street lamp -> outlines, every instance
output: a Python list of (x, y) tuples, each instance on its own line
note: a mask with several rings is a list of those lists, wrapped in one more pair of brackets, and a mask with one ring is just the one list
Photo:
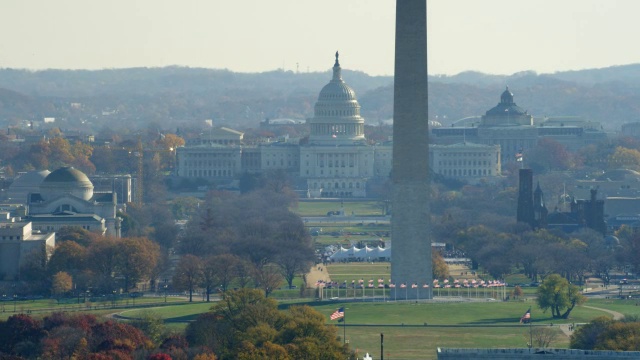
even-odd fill
[(13, 291), (14, 307), (13, 311), (15, 314), (16, 310), (16, 306), (17, 298), (16, 285), (15, 283), (12, 285)]
[(167, 291), (168, 287), (167, 282), (169, 280), (165, 279), (164, 280), (164, 287), (163, 285), (164, 291), (164, 302), (167, 303)]

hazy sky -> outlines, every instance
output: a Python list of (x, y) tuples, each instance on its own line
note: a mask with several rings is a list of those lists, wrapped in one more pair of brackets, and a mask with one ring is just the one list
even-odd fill
[[(342, 67), (375, 75), (392, 75), (394, 58), (395, 1), (390, 0), (0, 0), (0, 68), (29, 68), (90, 69), (178, 65), (194, 67), (223, 68), (243, 72), (258, 72), (278, 69), (306, 71), (326, 71), (332, 66), (335, 51), (340, 50)], [(455, 74), (462, 71), (473, 70), (496, 74), (508, 74), (525, 70), (543, 72), (612, 66), (640, 62), (640, 49), (637, 38), (640, 33), (640, 0), (428, 0), (429, 74)]]

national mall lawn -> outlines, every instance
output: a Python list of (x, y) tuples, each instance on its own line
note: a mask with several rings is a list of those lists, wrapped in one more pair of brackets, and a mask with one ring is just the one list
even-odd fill
[[(530, 306), (532, 310), (533, 327), (575, 323), (586, 323), (597, 316), (610, 316), (602, 311), (584, 307), (577, 307), (571, 314), (571, 318), (567, 320), (552, 319), (549, 314), (542, 313), (532, 301), (437, 302), (375, 302), (371, 303), (332, 301), (319, 305), (313, 304), (315, 309), (326, 315), (328, 324), (336, 326), (340, 337), (346, 332), (346, 338), (353, 350), (358, 349), (362, 357), (366, 351), (379, 356), (380, 346), (380, 333), (384, 334), (385, 359), (435, 359), (437, 347), (488, 348), (521, 348), (526, 347), (529, 335), (529, 325), (519, 324), (519, 319)], [(152, 311), (162, 316), (170, 327), (176, 330), (184, 328), (186, 321), (194, 319), (198, 314), (206, 311), (211, 304), (199, 303), (123, 311), (119, 314), (125, 317), (136, 317), (143, 311)], [(640, 307), (631, 301), (617, 300), (597, 300), (586, 302), (590, 306), (615, 309), (626, 314), (640, 314)], [(569, 338), (562, 333), (558, 327), (554, 326), (557, 336), (550, 346), (556, 348), (568, 348)], [(346, 327), (336, 321), (329, 320), (329, 315), (340, 307), (345, 307)]]

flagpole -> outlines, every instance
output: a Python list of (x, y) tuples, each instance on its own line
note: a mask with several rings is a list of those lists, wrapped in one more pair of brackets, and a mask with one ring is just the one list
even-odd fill
[(344, 309), (342, 320), (343, 318), (343, 344), (346, 345), (346, 308), (347, 307), (343, 307), (345, 310)]
[(532, 335), (532, 319), (530, 316), (529, 320), (530, 336), (530, 345), (529, 349), (531, 353), (532, 346), (533, 348)]

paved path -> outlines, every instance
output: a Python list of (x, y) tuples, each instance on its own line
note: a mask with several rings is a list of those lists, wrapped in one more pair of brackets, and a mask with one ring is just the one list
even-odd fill
[[(602, 311), (612, 315), (614, 320), (621, 320), (625, 317), (622, 313), (615, 311), (598, 307), (588, 306), (583, 305), (583, 307), (596, 310)], [(563, 324), (559, 325), (560, 328), (566, 336), (570, 337), (573, 333), (573, 325), (569, 324)]]
[(611, 310), (606, 309), (602, 308), (595, 307), (583, 305), (583, 307), (593, 309), (602, 311), (608, 313), (612, 315), (614, 320), (621, 320), (625, 317), (624, 316), (622, 313)]

